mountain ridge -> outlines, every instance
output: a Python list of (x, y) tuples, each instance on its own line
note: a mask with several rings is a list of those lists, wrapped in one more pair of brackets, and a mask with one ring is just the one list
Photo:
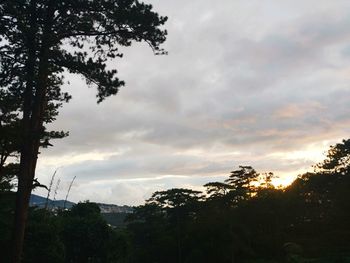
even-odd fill
[[(68, 201), (62, 200), (56, 200), (48, 199), (39, 195), (33, 194), (31, 194), (30, 201), (30, 206), (35, 206), (41, 208), (48, 207), (53, 210), (62, 209), (66, 208), (69, 209), (74, 205), (76, 204), (76, 203), (66, 200)], [(99, 207), (101, 211), (101, 213), (107, 214), (112, 213), (132, 213), (133, 211), (133, 207), (125, 205), (122, 206), (113, 204), (109, 204), (94, 202), (91, 203), (96, 203)]]

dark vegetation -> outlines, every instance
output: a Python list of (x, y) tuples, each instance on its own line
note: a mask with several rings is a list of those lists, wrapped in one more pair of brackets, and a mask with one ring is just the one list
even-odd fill
[(17, 176), (17, 185), (16, 204), (14, 214), (15, 227), (13, 230), (12, 263), (20, 263), (29, 206), (29, 200), (32, 188), (40, 184), (35, 178), (35, 171), (40, 148), (51, 146), (51, 139), (63, 138), (69, 134), (63, 131), (49, 131), (46, 126), (57, 118), (59, 108), (71, 98), (70, 94), (62, 91), (61, 87), (68, 72), (82, 76), (88, 85), (96, 87), (98, 104), (108, 97), (116, 94), (125, 83), (117, 75), (117, 69), (108, 67), (108, 63), (123, 56), (119, 48), (131, 46), (135, 42), (146, 42), (155, 54), (162, 54), (166, 52), (159, 46), (165, 41), (167, 33), (162, 27), (167, 19), (153, 11), (153, 6), (134, 0), (0, 0), (0, 172), (1, 188), (10, 187), (3, 182), (8, 182), (7, 177)]
[[(278, 262), (350, 262), (350, 200), (349, 196), (350, 182), (350, 139), (331, 147), (326, 158), (322, 163), (315, 165), (315, 171), (301, 175), (289, 186), (283, 189), (275, 188), (272, 184), (273, 173), (258, 173), (250, 166), (241, 166), (232, 172), (225, 182), (212, 182), (205, 185), (206, 193), (187, 189), (173, 189), (155, 192), (145, 204), (135, 208), (135, 212), (130, 215), (122, 227), (112, 227), (107, 224), (96, 204), (87, 202), (74, 205), (71, 210), (51, 212), (45, 209), (31, 208), (27, 232), (26, 230), (23, 262), (87, 262), (164, 263), (243, 262), (247, 263)], [(14, 206), (14, 194), (8, 189), (1, 191), (0, 206), (0, 236), (1, 262), (6, 262), (9, 257), (11, 228)]]

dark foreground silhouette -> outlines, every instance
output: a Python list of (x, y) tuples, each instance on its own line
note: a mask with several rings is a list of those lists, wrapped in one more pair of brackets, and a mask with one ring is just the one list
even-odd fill
[[(331, 147), (326, 158), (322, 163), (315, 165), (315, 171), (300, 176), (287, 188), (275, 188), (272, 184), (274, 175), (270, 173), (259, 173), (249, 166), (241, 166), (232, 172), (225, 182), (211, 182), (205, 185), (206, 189), (205, 193), (188, 189), (173, 189), (157, 192), (143, 205), (135, 208), (134, 213), (128, 216), (124, 225), (117, 227), (109, 226), (102, 216), (97, 204), (87, 202), (77, 204), (68, 211), (48, 211), (44, 209), (32, 208), (26, 233), (23, 262), (82, 262), (165, 263), (242, 262), (246, 263), (279, 262), (350, 262), (350, 139)], [(9, 191), (10, 183), (2, 182), (0, 201), (0, 262), (8, 262), (14, 202), (14, 194)]]

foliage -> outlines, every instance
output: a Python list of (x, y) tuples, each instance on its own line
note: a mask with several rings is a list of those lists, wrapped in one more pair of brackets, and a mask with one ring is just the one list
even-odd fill
[[(128, 238), (123, 230), (116, 230), (112, 228), (104, 221), (96, 204), (87, 202), (75, 205), (71, 211), (60, 211), (57, 213), (52, 212), (45, 209), (31, 208), (29, 212), (28, 226), (26, 230), (26, 235), (23, 256), (23, 263), (43, 263), (50, 262), (57, 263), (80, 262), (106, 262), (104, 263), (116, 262), (123, 263), (127, 259), (129, 248)], [(13, 194), (5, 196), (2, 192), (0, 202), (0, 240), (1, 262), (10, 262), (10, 255), (11, 223), (13, 220), (14, 198)]]
[[(75, 205), (70, 211), (62, 213), (63, 226), (62, 233), (62, 238), (65, 245), (66, 257), (65, 262), (75, 262), (79, 263), (90, 262), (110, 262), (119, 260), (126, 255), (126, 244), (122, 238), (112, 229), (107, 224), (100, 213), (99, 207), (93, 203), (86, 202)], [(77, 244), (81, 244), (78, 247)]]
[(160, 46), (165, 40), (167, 32), (161, 28), (168, 18), (160, 16), (152, 10), (152, 6), (135, 0), (65, 0), (61, 1), (49, 0), (2, 0), (0, 4), (0, 93), (0, 127), (1, 134), (0, 143), (0, 182), (4, 181), (3, 168), (7, 157), (14, 153), (20, 153), (20, 164), (17, 176), (18, 180), (14, 235), (13, 242), (13, 262), (20, 262), (29, 203), (29, 198), (33, 185), (37, 160), (40, 147), (46, 147), (50, 145), (50, 139), (66, 137), (67, 133), (47, 130), (45, 125), (54, 121), (62, 104), (69, 101), (71, 97), (68, 93), (60, 90), (67, 72), (80, 75), (85, 79), (88, 85), (95, 86), (97, 90), (97, 103), (103, 101), (106, 97), (117, 94), (120, 87), (124, 86), (124, 82), (117, 77), (117, 70), (109, 67), (108, 63), (113, 59), (123, 55), (118, 48), (122, 46), (128, 47), (134, 42), (146, 42), (157, 55), (166, 53)]
[(298, 177), (291, 185), (284, 189), (275, 189), (270, 181), (275, 176), (271, 173), (257, 173), (251, 166), (242, 166), (232, 172), (226, 182), (213, 182), (205, 184), (207, 195), (187, 189), (171, 189), (167, 191), (155, 192), (145, 205), (138, 207), (129, 219), (128, 230), (131, 236), (132, 262), (247, 262), (347, 262), (346, 255), (349, 255), (350, 233), (347, 226), (350, 221), (350, 202), (348, 191), (350, 187), (349, 160), (350, 144), (344, 139), (343, 143), (332, 146), (325, 161), (320, 165), (321, 169), (313, 173), (307, 173)]
[(60, 263), (64, 262), (65, 255), (65, 251), (64, 244), (59, 236), (60, 232), (60, 221), (58, 217), (44, 209), (33, 209), (30, 213), (29, 221), (27, 228), (27, 234), (25, 240), (24, 253), (23, 251), (24, 258), (23, 263), (29, 263), (33, 262), (42, 263), (49, 262), (56, 263)]
[(15, 203), (15, 193), (7, 191), (0, 191), (0, 253), (0, 258), (5, 262), (9, 261), (9, 258), (11, 249), (10, 242), (12, 230), (13, 214), (13, 210)]
[(348, 140), (343, 140), (342, 142), (330, 147), (327, 154), (327, 158), (321, 163), (317, 164), (316, 167), (319, 171), (319, 172), (323, 171), (324, 172), (340, 174), (344, 175), (350, 173), (350, 139), (346, 139)]
[[(301, 175), (289, 186), (284, 189), (274, 188), (269, 179), (261, 181), (261, 185), (256, 184), (258, 178), (274, 175), (267, 173), (260, 174), (248, 166), (242, 166), (230, 174), (227, 182), (213, 182), (206, 184), (207, 194), (188, 189), (173, 189), (155, 192), (142, 206), (136, 207), (134, 213), (130, 214), (123, 228), (114, 229), (107, 224), (96, 204), (87, 202), (77, 204), (72, 209), (54, 214), (45, 210), (31, 209), (26, 238), (23, 262), (90, 262), (149, 263), (158, 262), (181, 263), (203, 263), (207, 262), (236, 263), (326, 262), (328, 263), (349, 262), (350, 254), (350, 231), (348, 225), (350, 221), (350, 201), (348, 191), (350, 184), (350, 173), (331, 169), (327, 171), (323, 170)], [(11, 231), (9, 222), (13, 215), (13, 193), (1, 193), (0, 204), (0, 247), (7, 249)], [(326, 160), (340, 156), (347, 156), (348, 148), (343, 149), (344, 144), (336, 146), (343, 151), (334, 155), (328, 155)], [(5, 249), (2, 253), (4, 259), (9, 256)], [(348, 164), (343, 171), (348, 171)], [(232, 173), (236, 178), (232, 181)]]

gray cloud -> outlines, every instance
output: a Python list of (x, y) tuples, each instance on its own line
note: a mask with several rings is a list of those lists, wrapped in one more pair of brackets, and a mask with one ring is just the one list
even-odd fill
[[(277, 173), (286, 174), (302, 171), (321, 158), (315, 153), (325, 151), (330, 144), (348, 136), (350, 123), (348, 102), (350, 98), (350, 61), (349, 57), (350, 35), (350, 3), (346, 1), (331, 2), (327, 1), (235, 1), (223, 0), (218, 3), (203, 0), (187, 1), (165, 1), (152, 1), (156, 10), (169, 16), (168, 29), (169, 37), (165, 47), (169, 52), (168, 56), (154, 56), (146, 45), (139, 44), (125, 50), (125, 57), (110, 63), (110, 67), (117, 67), (121, 78), (127, 83), (117, 96), (108, 99), (100, 105), (96, 104), (95, 89), (87, 89), (83, 81), (78, 77), (67, 75), (71, 85), (64, 86), (74, 95), (72, 102), (64, 106), (57, 121), (51, 128), (70, 130), (70, 137), (56, 142), (54, 148), (43, 151), (39, 164), (38, 175), (43, 181), (47, 181), (54, 168), (62, 165), (61, 177), (67, 181), (77, 174), (81, 185), (71, 197), (75, 199), (99, 199), (136, 203), (158, 187), (197, 186), (205, 180), (214, 176), (222, 177), (239, 164), (250, 164), (263, 171), (272, 170)], [(127, 180), (137, 178), (146, 179), (139, 184)], [(111, 197), (119, 192), (122, 197)], [(176, 180), (169, 179), (168, 175), (175, 176)]]

